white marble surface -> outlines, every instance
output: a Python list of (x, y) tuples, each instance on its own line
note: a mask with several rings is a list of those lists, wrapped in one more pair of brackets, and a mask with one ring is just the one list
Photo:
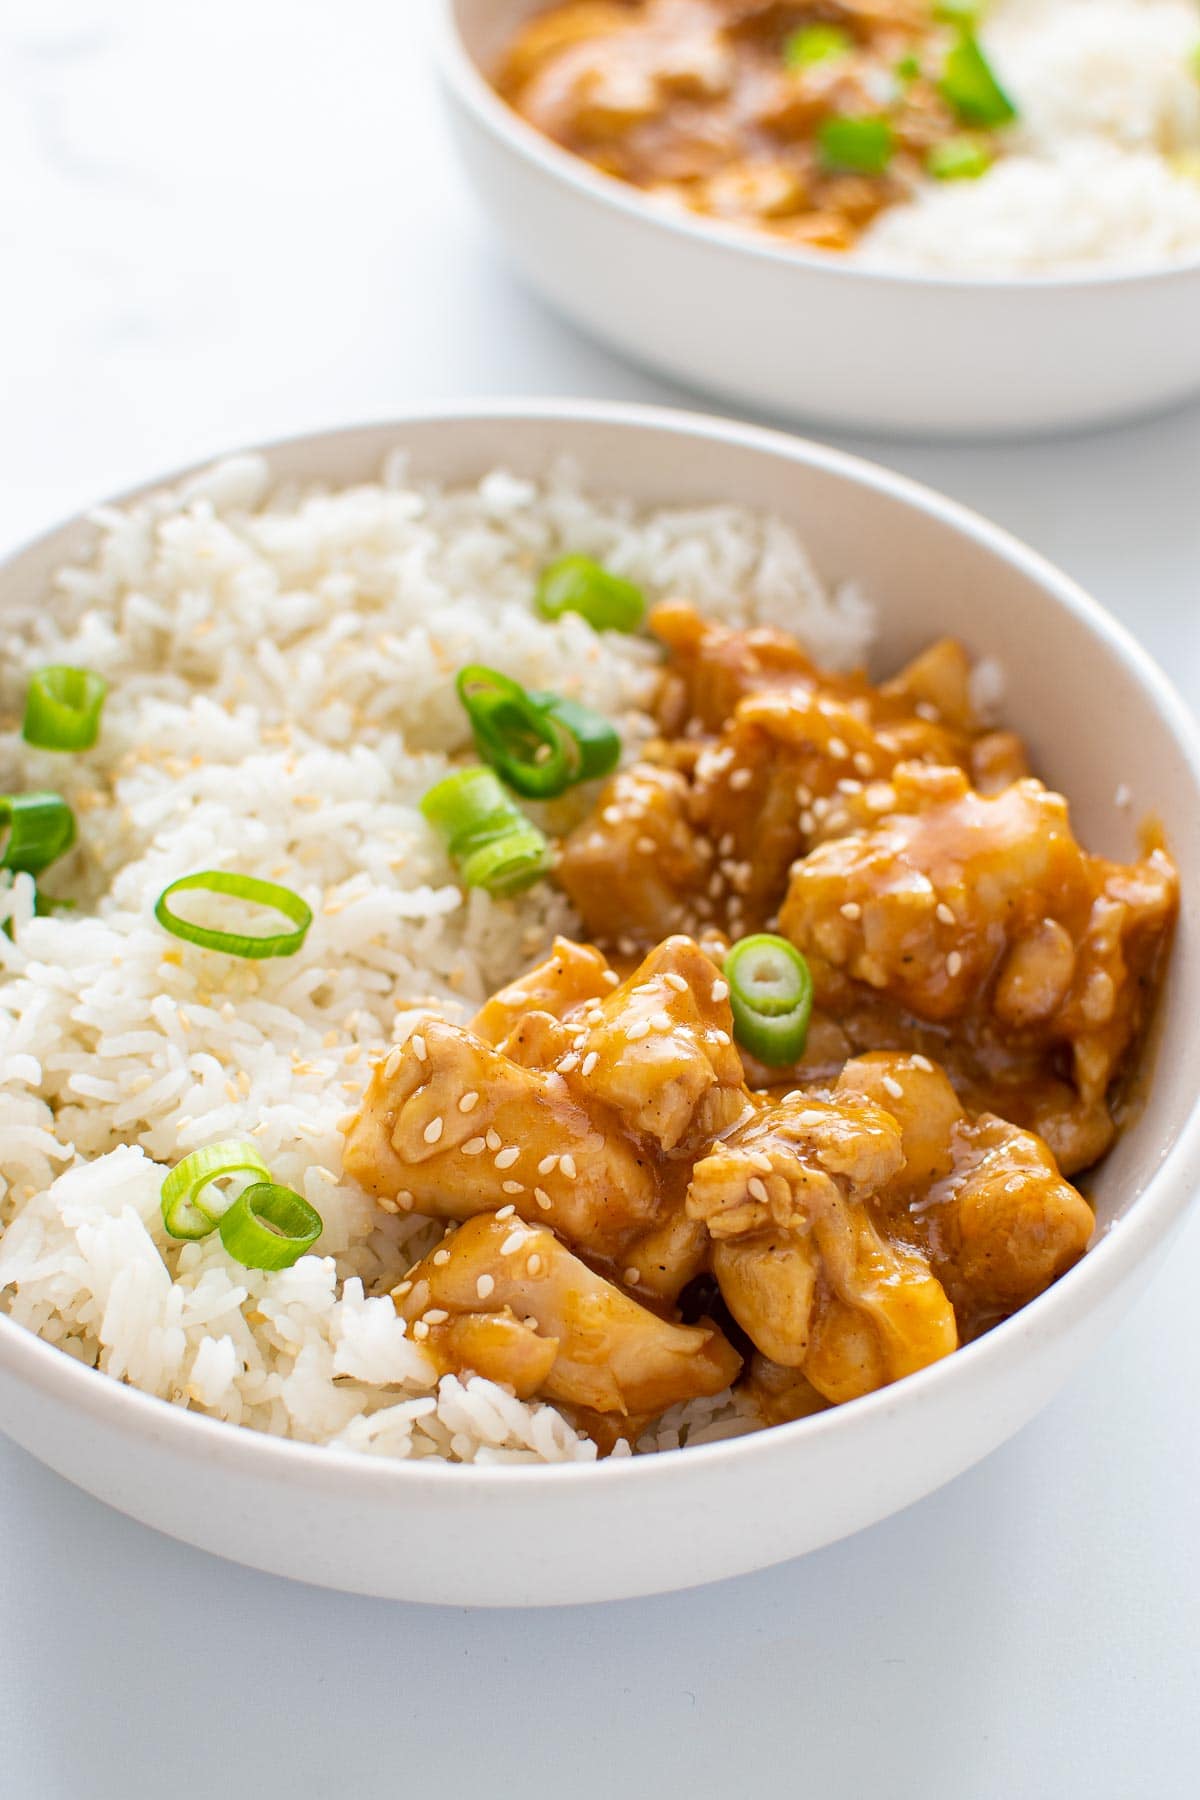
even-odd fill
[[(1200, 1790), (1200, 1562), (1195, 1551), (1200, 1465), (1200, 1354), (1195, 1327), (1200, 1227), (1193, 1222), (1165, 1274), (1095, 1363), (1017, 1441), (937, 1496), (865, 1535), (777, 1571), (688, 1595), (552, 1614), (473, 1615), (339, 1597), (234, 1569), (150, 1533), (87, 1499), (0, 1439), (0, 1793), (46, 1800), (136, 1800), (148, 1793), (303, 1800), (379, 1791), (591, 1796), (784, 1792), (833, 1800), (1039, 1800), (1043, 1796), (1184, 1800)], [(419, 0), (0, 0), (0, 547), (100, 495), (228, 444), (473, 393), (571, 393), (670, 400), (679, 396), (579, 338), (513, 283), (450, 163), (427, 71)], [(1080, 577), (1169, 667), (1194, 704), (1200, 699), (1200, 407), (1107, 434), (1014, 448), (853, 445), (956, 494), (1011, 527)]]

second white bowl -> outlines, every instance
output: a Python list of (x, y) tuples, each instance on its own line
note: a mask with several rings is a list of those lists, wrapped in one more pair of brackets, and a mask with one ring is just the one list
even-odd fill
[(801, 252), (663, 209), (561, 149), (523, 122), (495, 93), (486, 78), (521, 19), (545, 0), (437, 0), (439, 62), (459, 148), (487, 213), (530, 282), (577, 323), (639, 361), (732, 402), (839, 427), (941, 436), (1009, 434), (1086, 426), (1154, 409), (1200, 390), (1200, 259), (1159, 269), (1062, 277), (980, 280), (881, 272), (846, 261)]

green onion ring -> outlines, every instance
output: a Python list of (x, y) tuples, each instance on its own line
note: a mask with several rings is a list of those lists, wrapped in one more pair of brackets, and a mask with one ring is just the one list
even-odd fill
[(95, 744), (99, 731), (100, 719), (108, 684), (102, 677), (89, 670), (54, 664), (35, 672), (29, 681), (22, 732), (24, 739), (32, 745), (53, 751), (66, 752), (87, 750)]
[(465, 885), (483, 888), (500, 899), (512, 896), (538, 880), (550, 868), (550, 850), (544, 835), (514, 804), (493, 770), (480, 764), (455, 771), (428, 791), (420, 803), (423, 816), (445, 839), (449, 855), (458, 865)]
[(237, 1139), (209, 1145), (188, 1155), (165, 1177), (161, 1190), (161, 1208), (165, 1228), (172, 1238), (194, 1241), (203, 1238), (217, 1228), (222, 1210), (205, 1203), (202, 1197), (214, 1182), (231, 1175), (245, 1172), (258, 1180), (269, 1180), (269, 1170), (253, 1146)]
[[(312, 911), (300, 896), (282, 885), (226, 870), (208, 870), (181, 877), (166, 888), (155, 903), (154, 914), (159, 923), (176, 937), (203, 948), (252, 959), (292, 955), (301, 948), (312, 921)], [(226, 895), (276, 910), (293, 923), (295, 930), (267, 935), (242, 934), (191, 923), (175, 914), (168, 904), (173, 895), (187, 890)]]
[(460, 671), (456, 680), (457, 691), (470, 721), (478, 752), (516, 792), (527, 798), (544, 799), (556, 797), (578, 778), (582, 760), (579, 745), (569, 729), (511, 678), (482, 665), (469, 665)]
[(581, 781), (594, 779), (611, 773), (619, 761), (621, 744), (619, 734), (607, 719), (580, 703), (549, 691), (536, 691), (529, 694), (530, 701), (564, 725), (575, 741), (579, 754), (579, 770), (574, 780)]
[(645, 612), (645, 599), (641, 589), (633, 583), (610, 572), (590, 557), (576, 554), (564, 556), (542, 570), (534, 596), (537, 608), (544, 618), (557, 619), (567, 612), (577, 612), (596, 630), (611, 629), (629, 633), (638, 629)]
[(76, 826), (73, 812), (62, 797), (53, 793), (40, 793), (0, 796), (0, 832), (6, 832), (0, 859), (0, 867), (36, 876), (69, 849), (75, 840)]
[(322, 1216), (295, 1191), (267, 1180), (247, 1187), (221, 1217), (218, 1228), (225, 1250), (237, 1262), (251, 1269), (276, 1270), (290, 1267), (313, 1246), (323, 1230)]
[(739, 1044), (767, 1066), (787, 1066), (797, 1061), (804, 1052), (813, 1005), (813, 984), (807, 960), (787, 939), (769, 934), (757, 934), (737, 941), (724, 957), (723, 972), (728, 983), (736, 1037)]

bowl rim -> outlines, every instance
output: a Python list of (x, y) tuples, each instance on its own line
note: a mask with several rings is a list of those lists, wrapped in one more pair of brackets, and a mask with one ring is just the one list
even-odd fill
[(824, 276), (833, 281), (850, 281), (969, 294), (982, 291), (1010, 297), (1031, 292), (1059, 292), (1163, 285), (1200, 278), (1200, 250), (1183, 257), (1142, 264), (1023, 275), (925, 271), (858, 263), (775, 242), (768, 234), (656, 205), (636, 188), (600, 170), (553, 142), (508, 106), (487, 80), (467, 47), (458, 24), (458, 0), (436, 0), (431, 17), (435, 57), (443, 85), (486, 129), (550, 178), (575, 191), (578, 196), (695, 245), (743, 255), (764, 265)]
[[(102, 1374), (0, 1312), (0, 1371), (120, 1436), (143, 1438), (187, 1458), (204, 1454), (212, 1465), (327, 1491), (337, 1488), (400, 1497), (416, 1485), (499, 1500), (531, 1486), (594, 1492), (596, 1485), (644, 1490), (690, 1469), (725, 1469), (775, 1458), (791, 1444), (838, 1439), (937, 1402), (940, 1396), (1060, 1339), (1134, 1274), (1178, 1222), (1193, 1197), (1190, 1169), (1200, 1169), (1200, 1091), (1173, 1144), (1116, 1230), (1109, 1228), (1058, 1282), (1007, 1320), (946, 1358), (888, 1387), (803, 1419), (682, 1450), (578, 1462), (517, 1465), (456, 1464), (433, 1458), (393, 1459), (271, 1434), (200, 1414)], [(0, 556), (0, 578), (26, 557), (44, 555), (58, 539), (85, 527), (96, 507), (123, 506), (195, 477), (229, 456), (327, 448), (334, 454), (345, 441), (396, 438), (423, 424), (555, 424), (664, 433), (755, 452), (817, 470), (931, 518), (1026, 578), (1122, 661), (1154, 701), (1165, 731), (1176, 742), (1200, 798), (1200, 727), (1165, 675), (1129, 632), (1071, 578), (1010, 533), (936, 490), (856, 455), (775, 429), (677, 409), (622, 402), (492, 398), (416, 406), (397, 416), (299, 433), (230, 449), (144, 482), (67, 517)]]

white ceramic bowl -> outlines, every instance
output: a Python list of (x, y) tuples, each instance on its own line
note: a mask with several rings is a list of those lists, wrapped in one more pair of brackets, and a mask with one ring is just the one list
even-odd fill
[(527, 279), (573, 320), (638, 361), (731, 402), (840, 427), (934, 435), (1010, 434), (1084, 426), (1160, 407), (1200, 389), (1200, 258), (1162, 269), (1053, 278), (959, 279), (868, 270), (837, 258), (808, 254), (659, 207), (561, 149), (526, 124), (499, 99), (485, 79), (521, 18), (547, 0), (435, 0), (438, 58), (457, 143), (483, 205)]
[[(1048, 1400), (1151, 1275), (1200, 1176), (1200, 1124), (1190, 1043), (1200, 1006), (1200, 955), (1193, 904), (1186, 911), (1169, 978), (1157, 1067), (1144, 1112), (1095, 1177), (1099, 1242), (1056, 1287), (984, 1338), (899, 1385), (803, 1422), (689, 1451), (589, 1465), (503, 1469), (387, 1462), (271, 1438), (188, 1413), (95, 1373), (0, 1316), (0, 1427), (56, 1470), (121, 1510), (195, 1545), (272, 1572), (377, 1595), (461, 1605), (563, 1603), (629, 1596), (701, 1583), (792, 1557), (857, 1530), (932, 1491), (1002, 1442)], [(371, 478), (387, 448), (406, 445), (418, 475), (467, 481), (498, 463), (531, 475), (566, 450), (593, 486), (647, 503), (729, 501), (779, 512), (800, 529), (827, 579), (856, 578), (880, 606), (879, 669), (888, 669), (939, 633), (954, 631), (976, 652), (999, 655), (1012, 675), (1007, 716), (1029, 740), (1039, 767), (1071, 796), (1076, 825), (1090, 847), (1125, 856), (1134, 850), (1136, 817), (1151, 811), (1164, 819), (1188, 896), (1200, 894), (1200, 749), (1189, 714), (1142, 651), (1096, 604), (1033, 553), (963, 509), (879, 468), (786, 436), (698, 417), (603, 405), (532, 403), (488, 407), (300, 438), (267, 450), (276, 475), (344, 483)], [(88, 546), (91, 528), (75, 520), (0, 567), (0, 600), (42, 589), (52, 568)], [(1128, 784), (1134, 806), (1117, 808), (1117, 784)]]

